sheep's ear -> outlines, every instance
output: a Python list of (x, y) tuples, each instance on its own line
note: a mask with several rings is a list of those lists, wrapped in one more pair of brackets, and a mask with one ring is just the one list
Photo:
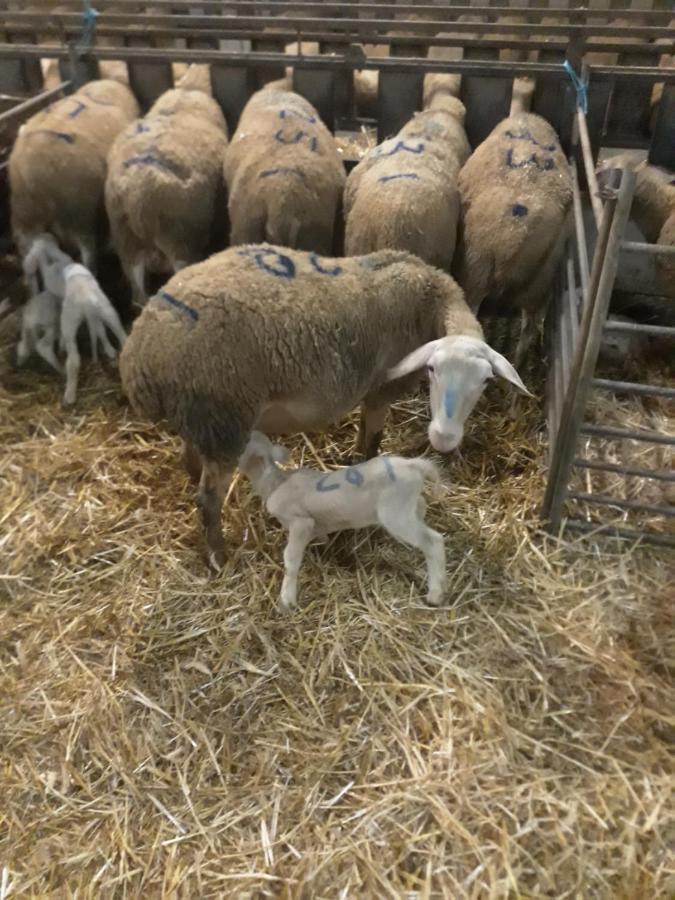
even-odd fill
[(285, 447), (281, 445), (274, 445), (272, 451), (272, 457), (275, 462), (282, 465), (286, 464), (290, 459), (290, 451)]
[(438, 339), (430, 342), (418, 348), (406, 356), (395, 366), (387, 371), (386, 377), (386, 381), (396, 380), (420, 369), (427, 365), (433, 354), (440, 344), (442, 339)]
[(525, 386), (513, 365), (502, 355), (489, 347), (489, 360), (495, 375), (502, 377), (510, 383), (522, 393), (528, 396), (533, 396)]

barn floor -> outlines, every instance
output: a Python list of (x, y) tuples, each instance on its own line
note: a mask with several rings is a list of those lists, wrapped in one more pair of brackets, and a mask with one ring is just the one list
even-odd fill
[[(227, 511), (230, 562), (221, 578), (207, 578), (194, 523), (192, 493), (177, 462), (177, 442), (145, 424), (131, 422), (114, 375), (84, 369), (78, 411), (61, 410), (59, 380), (34, 370), (8, 374), (0, 391), (0, 572), (0, 897), (450, 897), (656, 898), (675, 893), (673, 773), (673, 558), (664, 551), (590, 540), (555, 543), (537, 531), (536, 514), (543, 484), (542, 410), (527, 400), (517, 421), (503, 416), (508, 394), (494, 385), (474, 415), (461, 454), (443, 462), (448, 498), (430, 503), (429, 520), (446, 534), (450, 578), (449, 607), (438, 612), (424, 607), (421, 559), (378, 533), (349, 533), (309, 552), (300, 575), (300, 608), (288, 617), (276, 611), (283, 537), (241, 481), (235, 484)], [(425, 440), (425, 403), (412, 399), (395, 408), (386, 449), (411, 452)], [(354, 420), (327, 436), (295, 441), (295, 457), (337, 464), (354, 441)]]

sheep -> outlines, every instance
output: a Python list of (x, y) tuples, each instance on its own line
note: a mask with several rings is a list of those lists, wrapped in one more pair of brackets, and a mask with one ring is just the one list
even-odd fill
[(546, 301), (571, 228), (572, 184), (569, 167), (554, 129), (542, 118), (533, 114), (521, 113), (504, 119), (473, 153), (460, 172), (459, 185), (462, 207), (462, 221), (455, 273), (471, 309), (476, 313), (485, 298), (490, 296), (521, 311), (521, 333), (514, 359), (516, 368), (521, 364), (536, 332), (536, 320)]
[(20, 339), (17, 346), (17, 365), (23, 365), (34, 350), (61, 375), (63, 370), (56, 354), (55, 348), (58, 334), (61, 303), (59, 297), (46, 290), (32, 296), (23, 307), (22, 311)]
[(332, 135), (320, 120), (314, 107), (295, 92), (263, 89), (252, 96), (243, 111), (236, 131), (225, 153), (224, 173), (229, 195), (228, 206), (231, 226), (230, 243), (234, 245), (265, 241), (329, 255), (333, 252), (334, 233), (345, 177), (344, 168)]
[(198, 500), (211, 566), (217, 570), (226, 559), (221, 520), (222, 503), (233, 471), (253, 429), (271, 433), (292, 433), (325, 427), (362, 404), (358, 449), (369, 458), (376, 455), (389, 404), (417, 383), (424, 368), (429, 373), (432, 417), (428, 432), (433, 447), (447, 453), (460, 444), (465, 422), (491, 376), (500, 375), (523, 393), (528, 393), (514, 367), (483, 340), (482, 330), (452, 278), (408, 253), (385, 251), (362, 257), (331, 259), (265, 244), (230, 248), (176, 274), (146, 306), (135, 322), (119, 359), (123, 389), (136, 412), (158, 421), (163, 419), (186, 441), (186, 461), (201, 472)]
[[(460, 93), (462, 76), (457, 73), (428, 73), (424, 76), (423, 89), (423, 108), (435, 108), (438, 101), (445, 97), (458, 97)], [(430, 46), (428, 53), (428, 58), (433, 60), (456, 61), (461, 60), (464, 55), (464, 48), (460, 43), (463, 38), (474, 38), (478, 36), (474, 33), (456, 32), (438, 32), (437, 37), (446, 39), (453, 38), (458, 40), (457, 46)], [(472, 15), (462, 15), (457, 18), (457, 22), (464, 23), (481, 23), (485, 21), (483, 17)]]
[(250, 481), (254, 492), (263, 502), (267, 510), (289, 533), (284, 555), (285, 570), (280, 597), (280, 609), (287, 611), (296, 605), (298, 573), (306, 547), (311, 541), (348, 528), (362, 528), (379, 525), (395, 538), (422, 551), (426, 558), (428, 578), (427, 602), (435, 607), (443, 603), (446, 580), (444, 543), (441, 535), (424, 523), (426, 504), (421, 495), (426, 481), (440, 482), (439, 472), (433, 462), (421, 458), (407, 459), (397, 456), (383, 456), (337, 472), (325, 473), (308, 468), (282, 469), (279, 464), (287, 461), (288, 455), (284, 447), (274, 444), (261, 432), (253, 431), (238, 466)]
[(460, 206), (457, 184), (460, 168), (469, 156), (470, 149), (463, 126), (465, 108), (457, 98), (447, 97), (444, 108), (424, 111), (409, 121), (396, 136), (370, 151), (352, 171), (347, 180), (343, 204), (346, 218), (345, 251), (346, 255), (359, 255), (387, 248), (411, 251), (428, 263), (449, 271), (454, 253)]
[[(675, 174), (640, 160), (635, 154), (628, 152), (603, 160), (599, 167), (598, 180), (602, 187), (609, 171), (618, 168), (630, 169), (635, 172), (636, 178), (631, 215), (648, 242), (671, 246), (675, 246)], [(654, 262), (658, 287), (659, 291), (668, 297), (675, 298), (675, 257), (657, 255)]]
[(107, 154), (116, 136), (138, 113), (138, 106), (129, 89), (116, 81), (102, 80), (88, 83), (75, 93), (55, 103), (31, 117), (20, 129), (9, 159), (12, 229), (19, 251), (24, 253), (34, 236), (42, 232), (52, 232), (63, 245), (79, 252), (83, 263), (90, 269), (95, 268), (97, 247), (96, 236), (101, 221)]
[[(47, 292), (60, 303), (59, 348), (66, 353), (66, 386), (64, 394), (64, 405), (75, 404), (80, 365), (80, 358), (77, 346), (77, 333), (83, 321), (87, 323), (94, 362), (98, 361), (98, 341), (110, 361), (116, 358), (116, 352), (106, 335), (106, 327), (110, 329), (122, 346), (127, 338), (116, 311), (90, 271), (59, 249), (51, 235), (42, 235), (34, 241), (24, 261), (24, 269), (31, 273), (39, 270)], [(48, 320), (45, 311), (45, 301), (34, 304), (33, 318)], [(46, 340), (41, 343), (42, 350), (48, 345)], [(39, 345), (34, 348), (43, 355)]]
[(227, 128), (220, 108), (215, 100), (202, 91), (174, 89), (161, 95), (146, 116), (133, 123), (118, 136), (110, 152), (105, 189), (105, 202), (110, 224), (112, 240), (132, 289), (134, 305), (141, 306), (146, 302), (146, 269), (176, 271), (203, 256), (212, 237), (219, 214), (225, 214), (225, 203), (222, 162), (227, 142)]

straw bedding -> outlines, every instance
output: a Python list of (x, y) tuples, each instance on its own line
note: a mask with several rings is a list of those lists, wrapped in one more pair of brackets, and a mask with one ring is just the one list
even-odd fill
[[(449, 608), (431, 611), (422, 602), (423, 561), (378, 532), (347, 533), (309, 551), (300, 575), (300, 607), (288, 617), (276, 611), (284, 537), (239, 480), (226, 507), (230, 560), (221, 578), (207, 577), (194, 524), (193, 495), (179, 466), (175, 439), (129, 417), (115, 375), (85, 367), (77, 412), (59, 408), (60, 381), (36, 370), (7, 374), (0, 392), (1, 585), (0, 620), (0, 896), (109, 897), (462, 898), (466, 897), (655, 898), (675, 893), (673, 781), (673, 658), (672, 558), (663, 551), (589, 540), (556, 543), (537, 532), (536, 511), (542, 494), (544, 450), (540, 408), (525, 401), (517, 421), (504, 415), (507, 392), (492, 386), (473, 417), (461, 451), (442, 463), (448, 490), (446, 500), (430, 502), (429, 521), (446, 534), (450, 577)], [(384, 448), (409, 453), (425, 445), (426, 401), (415, 397), (396, 406)], [(293, 441), (295, 461), (336, 465), (354, 444), (354, 419), (329, 433)]]

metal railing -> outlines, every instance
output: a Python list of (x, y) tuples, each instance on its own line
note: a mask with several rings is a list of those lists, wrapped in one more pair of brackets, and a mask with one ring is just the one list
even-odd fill
[[(598, 236), (589, 269), (588, 246), (576, 165), (572, 162), (575, 238), (570, 242), (555, 294), (550, 321), (551, 366), (548, 384), (549, 472), (541, 513), (549, 531), (558, 533), (567, 528), (581, 532), (608, 533), (626, 539), (637, 539), (665, 546), (675, 546), (675, 528), (668, 533), (667, 521), (675, 516), (675, 505), (592, 490), (575, 489), (576, 473), (586, 473), (589, 485), (592, 473), (603, 473), (628, 483), (631, 478), (666, 484), (675, 482), (675, 469), (670, 461), (664, 466), (640, 464), (585, 457), (581, 449), (584, 438), (605, 441), (604, 449), (613, 441), (636, 442), (666, 454), (675, 446), (675, 436), (658, 430), (585, 421), (590, 402), (597, 391), (615, 396), (675, 401), (675, 388), (666, 385), (598, 378), (595, 373), (603, 334), (609, 332), (645, 335), (672, 340), (675, 348), (675, 326), (608, 321), (609, 306), (616, 279), (620, 254), (627, 252), (667, 257), (675, 255), (675, 247), (624, 240), (635, 188), (636, 175), (628, 169), (611, 171), (607, 188), (599, 190), (584, 112), (578, 109), (578, 132), (586, 180), (591, 195), (593, 216)], [(607, 512), (612, 509), (623, 518), (619, 523), (607, 519)], [(627, 517), (636, 513), (637, 525), (625, 528)], [(605, 511), (600, 521), (588, 508)], [(587, 512), (580, 516), (578, 507)]]

